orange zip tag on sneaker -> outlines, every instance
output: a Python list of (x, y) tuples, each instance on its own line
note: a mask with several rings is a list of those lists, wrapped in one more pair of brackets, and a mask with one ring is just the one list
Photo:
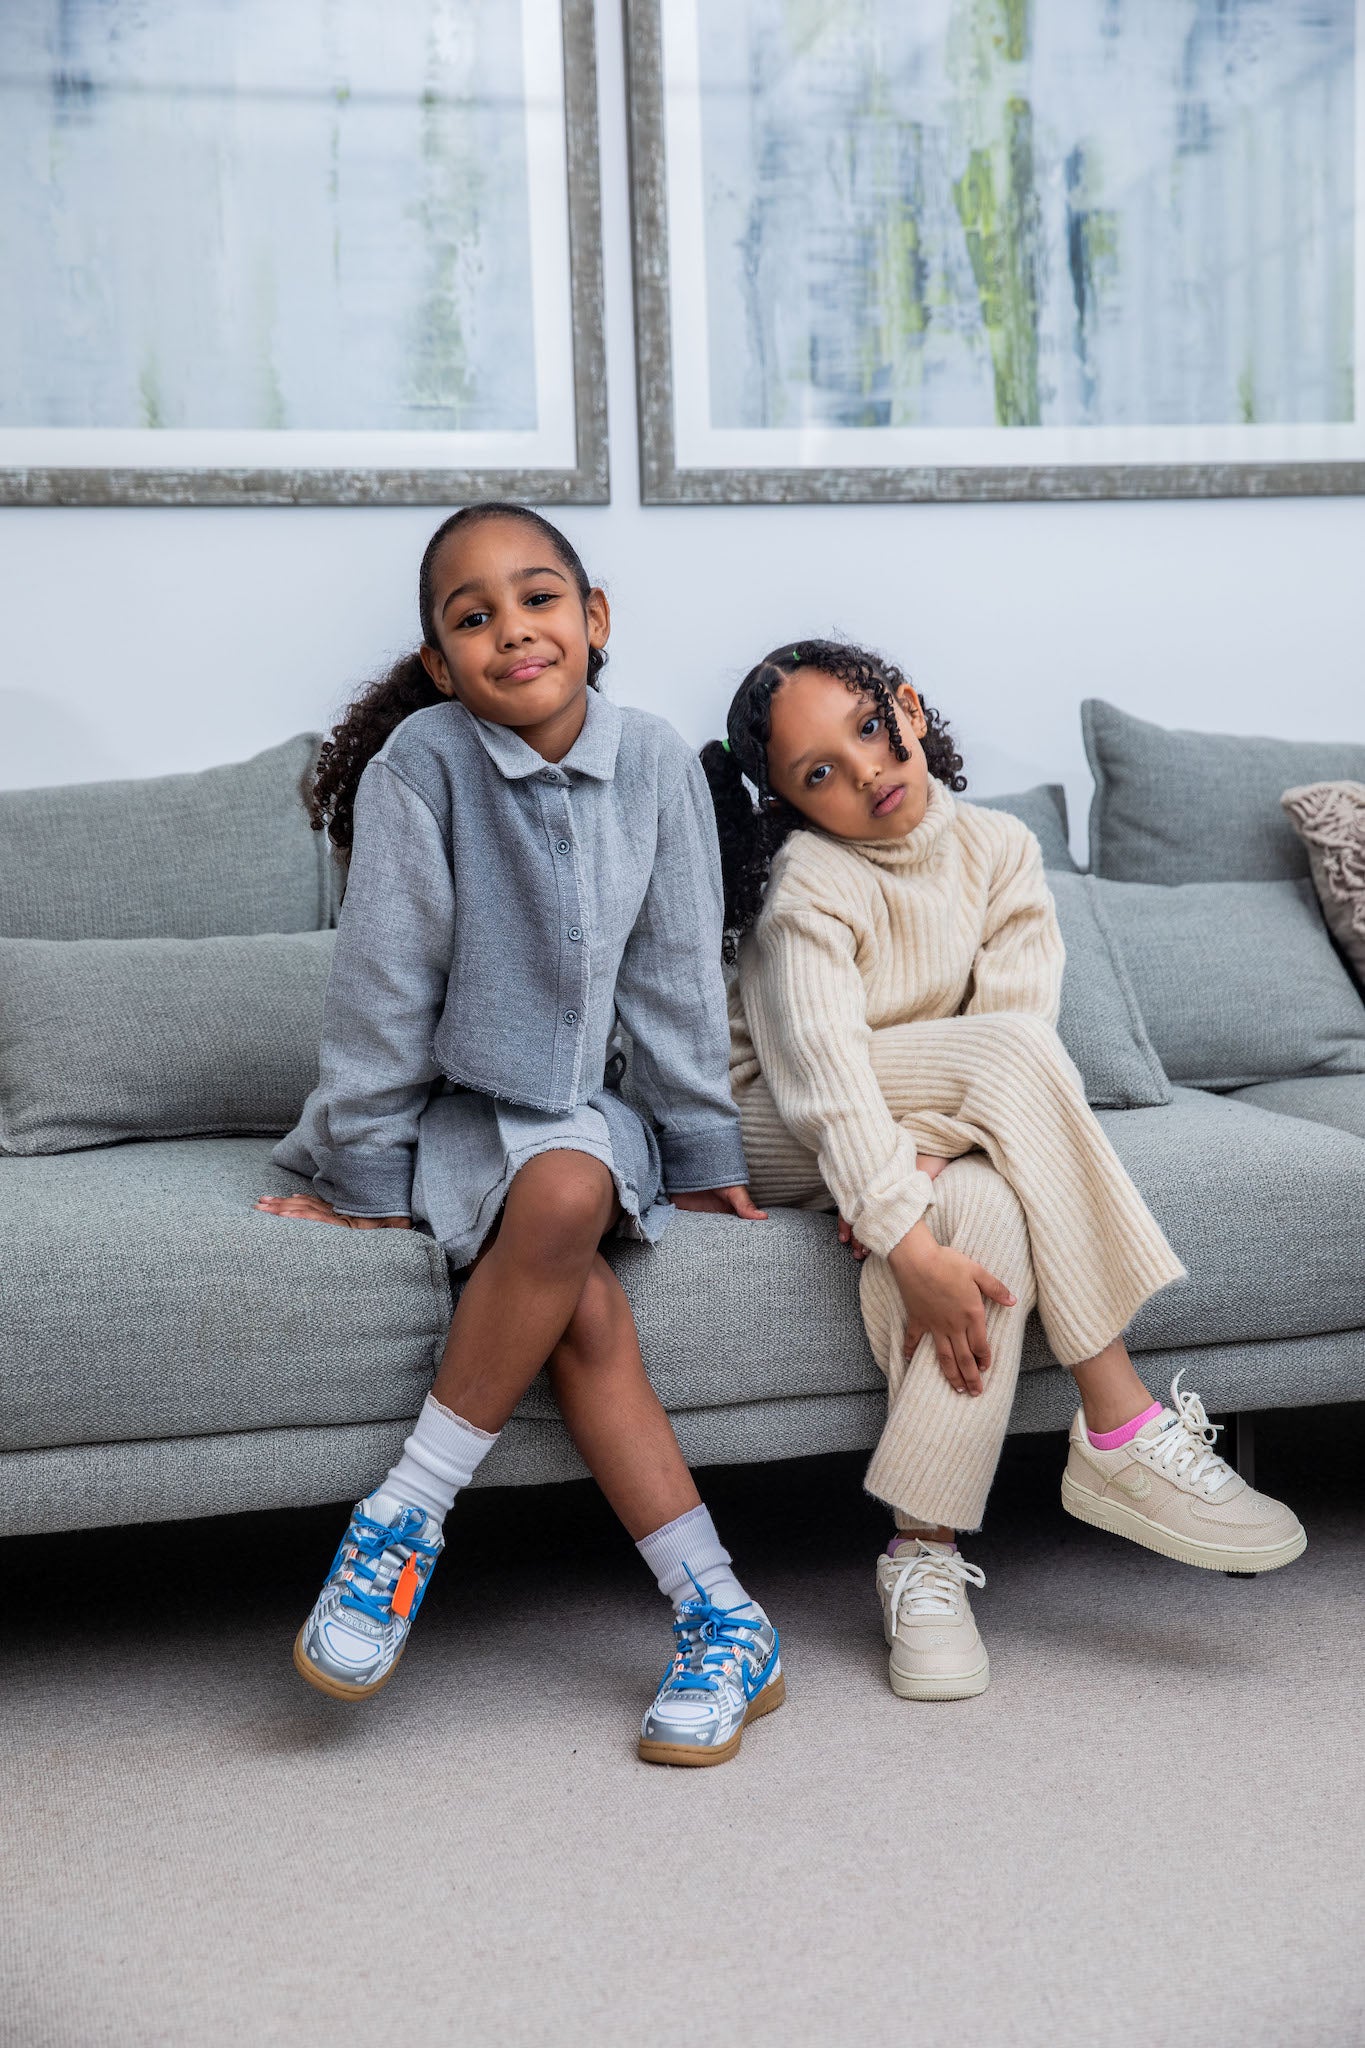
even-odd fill
[(394, 1586), (391, 1602), (392, 1612), (401, 1618), (408, 1618), (418, 1589), (419, 1577), (416, 1557), (410, 1555), (403, 1567)]

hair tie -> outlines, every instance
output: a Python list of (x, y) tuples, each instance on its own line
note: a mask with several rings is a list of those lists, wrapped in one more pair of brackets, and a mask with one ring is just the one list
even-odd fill
[(723, 749), (728, 754), (732, 752), (728, 738), (722, 738), (720, 743)]

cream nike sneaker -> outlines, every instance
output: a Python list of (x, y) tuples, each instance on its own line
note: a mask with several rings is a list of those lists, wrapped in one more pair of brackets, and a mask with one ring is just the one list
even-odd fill
[(976, 1628), (966, 1589), (968, 1583), (981, 1588), (985, 1582), (984, 1571), (966, 1561), (956, 1549), (920, 1538), (913, 1547), (901, 1546), (895, 1555), (882, 1554), (877, 1563), (877, 1584), (883, 1610), (884, 1634), (890, 1647), (889, 1676), (892, 1689), (899, 1697), (929, 1701), (948, 1701), (982, 1694), (989, 1684), (989, 1659)]
[(1285, 1566), (1305, 1551), (1307, 1535), (1289, 1507), (1249, 1487), (1213, 1448), (1220, 1427), (1210, 1424), (1200, 1397), (1181, 1390), (1179, 1373), (1171, 1387), (1172, 1404), (1117, 1450), (1100, 1450), (1091, 1445), (1081, 1411), (1073, 1422), (1067, 1463), (1061, 1483), (1062, 1505), (1074, 1516), (1179, 1561), (1199, 1567), (1240, 1574), (1256, 1574)]

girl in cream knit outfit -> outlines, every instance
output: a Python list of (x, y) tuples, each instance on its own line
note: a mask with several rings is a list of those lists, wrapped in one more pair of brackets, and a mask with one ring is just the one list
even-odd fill
[(856, 648), (812, 641), (778, 651), (747, 677), (731, 708), (728, 740), (703, 750), (718, 814), (731, 946), (742, 936), (731, 997), (732, 1075), (755, 1198), (763, 1203), (839, 1209), (842, 1234), (861, 1258), (861, 1307), (872, 1352), (888, 1379), (889, 1416), (865, 1483), (894, 1510), (898, 1534), (878, 1564), (895, 1687), (907, 1696), (945, 1698), (983, 1690), (989, 1673), (964, 1590), (983, 1576), (956, 1551), (955, 1531), (979, 1528), (1009, 1419), (1028, 1312), (1036, 1306), (1054, 1356), (1075, 1373), (1082, 1395), (1063, 1494), (1071, 1511), (1184, 1561), (1253, 1572), (1290, 1561), (1305, 1540), (1290, 1511), (1252, 1492), (1211, 1449), (1212, 1431), (1195, 1396), (1177, 1394), (1175, 1411), (1156, 1404), (1134, 1370), (1121, 1334), (1143, 1302), (1185, 1273), (1086, 1104), (1079, 1077), (1056, 1033), (1064, 952), (1037, 840), (1016, 818), (956, 801), (949, 785), (965, 786), (946, 727), (923, 707), (899, 671)]

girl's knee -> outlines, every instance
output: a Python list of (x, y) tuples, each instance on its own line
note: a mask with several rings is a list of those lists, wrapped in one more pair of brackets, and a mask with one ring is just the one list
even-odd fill
[(1007, 1065), (1016, 1064), (1031, 1071), (1067, 1058), (1055, 1028), (1047, 1019), (1037, 1015), (1019, 1012), (1000, 1012), (973, 1019), (974, 1026), (990, 1041), (993, 1059)]
[(1028, 1248), (1027, 1216), (1018, 1195), (1004, 1175), (983, 1156), (974, 1154), (952, 1161), (935, 1182), (938, 1212), (936, 1222), (939, 1239), (989, 1264), (986, 1254), (976, 1246), (1014, 1244)]
[(540, 1266), (575, 1262), (592, 1255), (610, 1223), (614, 1202), (614, 1185), (609, 1170), (593, 1156), (565, 1150), (542, 1154), (527, 1163), (515, 1176), (507, 1200), (502, 1238), (514, 1248), (524, 1248)]

